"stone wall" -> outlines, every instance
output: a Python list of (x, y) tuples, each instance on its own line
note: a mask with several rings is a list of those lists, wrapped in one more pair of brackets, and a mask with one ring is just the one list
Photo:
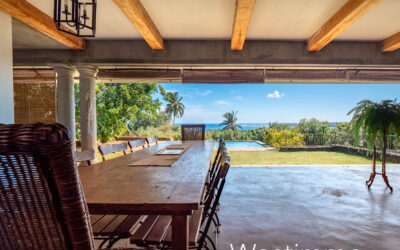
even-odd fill
[[(280, 150), (282, 152), (290, 152), (311, 151), (324, 151), (339, 152), (349, 154), (356, 155), (372, 159), (372, 154), (367, 152), (367, 148), (362, 148), (344, 145), (332, 145), (328, 146), (317, 146), (295, 147), (281, 147)], [(400, 163), (400, 154), (398, 153), (391, 152), (387, 152), (386, 157), (387, 155), (387, 161), (391, 162)], [(378, 149), (377, 154), (377, 158), (380, 159), (381, 157), (381, 153)]]
[(37, 122), (48, 123), (52, 123), (56, 122), (56, 100), (55, 83), (14, 83), (14, 122), (19, 124), (24, 123), (33, 123)]

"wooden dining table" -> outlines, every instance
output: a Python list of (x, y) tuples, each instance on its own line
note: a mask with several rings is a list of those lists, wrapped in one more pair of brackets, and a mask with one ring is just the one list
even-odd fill
[[(88, 166), (80, 167), (79, 173), (90, 214), (121, 214), (128, 215), (132, 214), (149, 215), (172, 215), (172, 249), (189, 249), (189, 222), (188, 218), (194, 211), (199, 209), (211, 157), (215, 141), (169, 141), (116, 158)], [(192, 144), (171, 166), (128, 166), (133, 162), (147, 157), (172, 144)]]

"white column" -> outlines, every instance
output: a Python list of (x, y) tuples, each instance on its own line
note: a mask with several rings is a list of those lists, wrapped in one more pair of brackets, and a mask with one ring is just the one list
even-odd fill
[(96, 67), (90, 66), (84, 65), (86, 66), (79, 66), (78, 69), (80, 76), (80, 117), (81, 139), (81, 144), (82, 150), (93, 149), (97, 152), (97, 131), (96, 108), (96, 99), (95, 78), (98, 71)]
[(13, 77), (12, 36), (12, 21), (10, 16), (4, 12), (0, 11), (0, 32), (1, 36), (0, 43), (0, 123), (6, 123), (4, 124), (14, 123), (14, 99), (13, 86)]
[(76, 70), (72, 67), (67, 65), (58, 65), (54, 67), (57, 74), (56, 80), (57, 84), (57, 122), (64, 125), (70, 132), (73, 143), (75, 149), (75, 111), (74, 88), (74, 74)]

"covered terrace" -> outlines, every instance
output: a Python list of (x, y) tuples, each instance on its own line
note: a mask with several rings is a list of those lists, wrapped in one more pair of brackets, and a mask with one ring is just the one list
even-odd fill
[[(207, 83), (211, 84), (328, 83), (354, 84), (361, 83), (400, 83), (400, 0), (216, 0), (97, 0), (96, 37), (85, 38), (74, 36), (58, 30), (53, 22), (54, 0), (0, 0), (0, 87), (0, 123), (12, 124), (29, 115), (14, 109), (17, 84), (49, 83), (54, 86), (54, 92), (49, 98), (54, 101), (54, 118), (46, 122), (58, 122), (66, 127), (74, 141), (75, 131), (74, 83), (79, 81), (81, 149), (97, 151), (97, 136), (95, 82), (169, 82), (178, 84)], [(242, 239), (244, 243), (260, 243), (260, 247), (267, 248), (304, 243), (305, 247), (350, 247), (362, 249), (396, 249), (400, 243), (394, 235), (400, 233), (399, 227), (400, 215), (395, 211), (399, 200), (396, 187), (393, 196), (373, 191), (367, 193), (363, 186), (352, 187), (345, 178), (334, 185), (342, 185), (340, 189), (328, 189), (318, 177), (327, 175), (321, 169), (312, 173), (316, 179), (300, 179), (301, 183), (292, 182), (292, 176), (303, 177), (283, 168), (265, 171), (278, 175), (280, 179), (267, 175), (265, 180), (248, 177), (239, 177), (241, 169), (235, 169), (227, 184), (227, 195), (221, 199), (222, 225), (219, 249), (229, 249), (231, 241), (237, 248)], [(309, 208), (299, 211), (292, 207), (301, 207), (301, 200), (291, 195), (292, 191), (312, 195), (304, 198), (327, 203), (333, 206), (342, 202), (344, 196), (351, 205), (337, 206), (333, 212), (316, 210), (322, 217), (316, 222)], [(180, 217), (175, 228), (186, 227), (186, 231), (174, 230), (173, 239), (185, 239), (173, 246), (177, 249), (188, 249), (187, 219)], [(248, 190), (247, 199), (232, 201), (241, 184), (264, 190), (259, 192)], [(253, 217), (263, 221), (258, 226), (248, 215), (260, 210), (263, 205), (272, 212)], [(344, 237), (352, 228), (340, 229), (344, 223), (357, 223), (360, 234), (352, 233), (348, 238)], [(345, 176), (341, 171), (354, 171), (347, 169), (341, 169), (326, 182), (330, 183)], [(357, 211), (357, 200), (366, 205), (366, 211)], [(286, 227), (270, 228), (270, 223), (288, 223)], [(349, 216), (353, 212), (364, 219), (354, 222)], [(44, 116), (29, 118), (29, 123), (43, 121)], [(369, 223), (379, 223), (382, 228), (369, 228)], [(253, 183), (268, 181), (269, 187)], [(316, 230), (313, 223), (322, 223), (318, 227), (329, 227)], [(254, 233), (254, 228), (259, 228), (263, 234)], [(397, 171), (393, 177), (395, 181), (400, 178)], [(235, 219), (247, 225), (233, 224)], [(363, 196), (352, 195), (355, 190)], [(282, 197), (275, 196), (283, 189)], [(258, 204), (258, 208), (244, 202)]]

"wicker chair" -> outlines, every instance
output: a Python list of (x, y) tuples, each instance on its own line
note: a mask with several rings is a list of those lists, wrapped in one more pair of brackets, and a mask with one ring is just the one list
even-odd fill
[(205, 138), (205, 124), (195, 124), (191, 125), (181, 125), (182, 139), (182, 141), (193, 140), (204, 140)]
[(89, 217), (87, 205), (75, 164), (73, 151), (70, 136), (66, 128), (59, 124), (44, 125), (40, 124), (18, 125), (8, 125), (0, 124), (0, 249), (95, 249), (91, 223)]

